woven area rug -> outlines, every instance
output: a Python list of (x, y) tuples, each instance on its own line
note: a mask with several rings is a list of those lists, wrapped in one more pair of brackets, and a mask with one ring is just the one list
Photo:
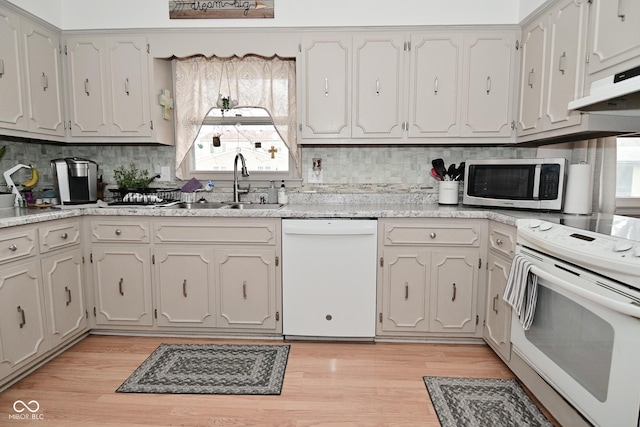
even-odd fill
[(239, 395), (280, 395), (290, 346), (286, 345), (221, 345), (199, 344), (161, 344), (115, 392), (128, 393), (216, 394)]
[(423, 378), (442, 427), (484, 427), (488, 426), (497, 427), (523, 427), (536, 426), (553, 427), (544, 415), (516, 381), (512, 379), (485, 379), (434, 377), (425, 376)]

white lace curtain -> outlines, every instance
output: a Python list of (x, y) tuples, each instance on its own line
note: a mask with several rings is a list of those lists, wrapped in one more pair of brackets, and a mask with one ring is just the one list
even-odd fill
[(176, 177), (183, 179), (187, 157), (199, 132), (203, 120), (212, 108), (216, 108), (219, 97), (228, 97), (238, 102), (237, 107), (261, 107), (267, 110), (273, 119), (277, 131), (288, 148), (299, 175), (301, 169), (300, 154), (296, 138), (295, 60), (276, 57), (268, 58), (252, 55), (250, 56), (225, 58), (196, 56), (176, 59), (175, 66), (175, 99), (176, 129)]

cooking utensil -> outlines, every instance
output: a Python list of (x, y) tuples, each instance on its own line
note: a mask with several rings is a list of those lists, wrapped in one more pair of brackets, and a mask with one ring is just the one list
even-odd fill
[(457, 181), (464, 180), (465, 167), (465, 163), (464, 161), (460, 163), (460, 164), (456, 169), (455, 173), (454, 171), (454, 175), (455, 175), (453, 179)]
[(438, 173), (435, 168), (432, 168), (431, 170), (431, 174), (433, 178), (441, 182), (442, 178)]
[(447, 173), (446, 167), (444, 163), (444, 159), (439, 158), (437, 159), (432, 160), (432, 165), (435, 169), (439, 176), (440, 175), (442, 179), (445, 179), (445, 176)]
[(448, 175), (450, 180), (456, 180), (454, 179), (457, 168), (456, 169), (455, 163), (452, 163), (447, 170), (447, 175)]

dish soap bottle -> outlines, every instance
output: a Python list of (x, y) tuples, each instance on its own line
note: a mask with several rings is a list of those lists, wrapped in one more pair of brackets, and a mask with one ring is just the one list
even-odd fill
[(278, 203), (283, 204), (287, 204), (288, 202), (288, 196), (286, 192), (284, 180), (283, 180), (280, 188), (278, 192)]
[(271, 185), (269, 189), (268, 190), (267, 199), (268, 203), (273, 204), (278, 203), (278, 191), (275, 186), (275, 181), (271, 179)]

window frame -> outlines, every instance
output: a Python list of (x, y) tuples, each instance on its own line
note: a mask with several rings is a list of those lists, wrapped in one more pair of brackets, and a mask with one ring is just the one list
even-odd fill
[[(640, 216), (640, 197), (616, 197), (616, 214), (622, 215), (633, 216)], [(627, 138), (624, 137), (618, 137), (616, 140), (616, 143)], [(637, 138), (637, 136), (628, 136), (630, 137)]]

